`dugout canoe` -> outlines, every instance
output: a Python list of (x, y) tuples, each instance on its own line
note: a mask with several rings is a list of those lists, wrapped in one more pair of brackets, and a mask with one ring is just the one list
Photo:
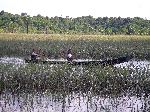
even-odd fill
[(65, 60), (50, 59), (43, 60), (41, 59), (34, 60), (34, 61), (30, 59), (25, 59), (25, 62), (28, 63), (41, 63), (45, 64), (43, 63), (54, 64), (65, 64), (80, 65), (103, 65), (101, 66), (112, 65), (117, 64), (129, 61), (131, 58), (130, 56), (125, 56), (121, 57), (112, 59), (100, 60), (87, 60), (89, 59), (83, 60), (73, 60), (72, 62)]

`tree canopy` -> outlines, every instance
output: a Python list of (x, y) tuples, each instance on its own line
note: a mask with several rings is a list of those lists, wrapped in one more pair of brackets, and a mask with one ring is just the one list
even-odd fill
[(67, 15), (65, 18), (61, 17), (44, 17), (39, 14), (36, 16), (31, 17), (31, 16), (26, 13), (21, 13), (21, 15), (8, 13), (2, 10), (0, 13), (0, 32), (9, 33), (42, 33), (51, 34), (55, 33), (64, 34), (104, 34), (111, 35), (115, 34), (134, 35), (150, 35), (150, 20), (144, 19), (139, 17), (129, 18), (131, 17), (126, 18), (116, 17), (109, 17), (111, 18), (106, 17), (102, 17), (94, 18), (91, 16), (85, 16), (74, 18), (69, 18)]

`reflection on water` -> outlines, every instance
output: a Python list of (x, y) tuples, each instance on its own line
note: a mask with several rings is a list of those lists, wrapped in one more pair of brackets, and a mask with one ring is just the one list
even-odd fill
[(24, 58), (12, 57), (3, 57), (1, 58), (0, 59), (0, 63), (5, 64), (3, 65), (8, 65), (8, 64), (12, 65), (13, 69), (19, 69), (21, 67), (25, 67), (26, 65), (24, 60), (22, 59)]
[(25, 64), (24, 60), (22, 58), (12, 57), (4, 57), (0, 58), (0, 63), (4, 63), (7, 64), (8, 63), (17, 65), (24, 64)]
[(145, 108), (149, 108), (147, 102), (148, 104), (148, 100), (143, 98), (138, 98), (134, 96), (130, 97), (109, 98), (105, 98), (98, 96), (94, 96), (93, 98), (90, 94), (86, 95), (77, 94), (69, 95), (65, 97), (55, 95), (37, 94), (22, 94), (16, 95), (8, 94), (9, 93), (1, 95), (0, 106), (0, 111), (7, 112), (52, 112), (135, 112), (144, 110)]
[(150, 70), (150, 62), (146, 60), (144, 61), (136, 60), (138, 61), (134, 60), (130, 60), (130, 61), (118, 64), (114, 65), (115, 67), (128, 68), (142, 70)]

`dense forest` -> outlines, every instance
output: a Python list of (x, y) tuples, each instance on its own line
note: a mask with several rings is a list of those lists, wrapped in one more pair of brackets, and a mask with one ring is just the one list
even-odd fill
[(139, 17), (129, 18), (131, 17), (126, 18), (116, 17), (102, 17), (94, 18), (91, 16), (84, 16), (75, 18), (65, 17), (66, 18), (60, 17), (44, 17), (39, 14), (36, 16), (31, 17), (31, 16), (26, 13), (21, 13), (21, 15), (8, 13), (2, 10), (0, 13), (0, 33), (42, 33), (51, 34), (55, 33), (62, 34), (102, 34), (111, 35), (115, 34), (134, 35), (150, 35), (150, 20), (147, 20)]

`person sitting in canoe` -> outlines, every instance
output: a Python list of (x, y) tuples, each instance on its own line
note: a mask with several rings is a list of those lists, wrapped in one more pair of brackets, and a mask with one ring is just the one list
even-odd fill
[(38, 55), (39, 56), (35, 51), (35, 49), (33, 49), (31, 55), (31, 60), (33, 61), (37, 60)]
[(71, 62), (73, 59), (73, 57), (71, 49), (70, 48), (67, 52), (67, 60)]

